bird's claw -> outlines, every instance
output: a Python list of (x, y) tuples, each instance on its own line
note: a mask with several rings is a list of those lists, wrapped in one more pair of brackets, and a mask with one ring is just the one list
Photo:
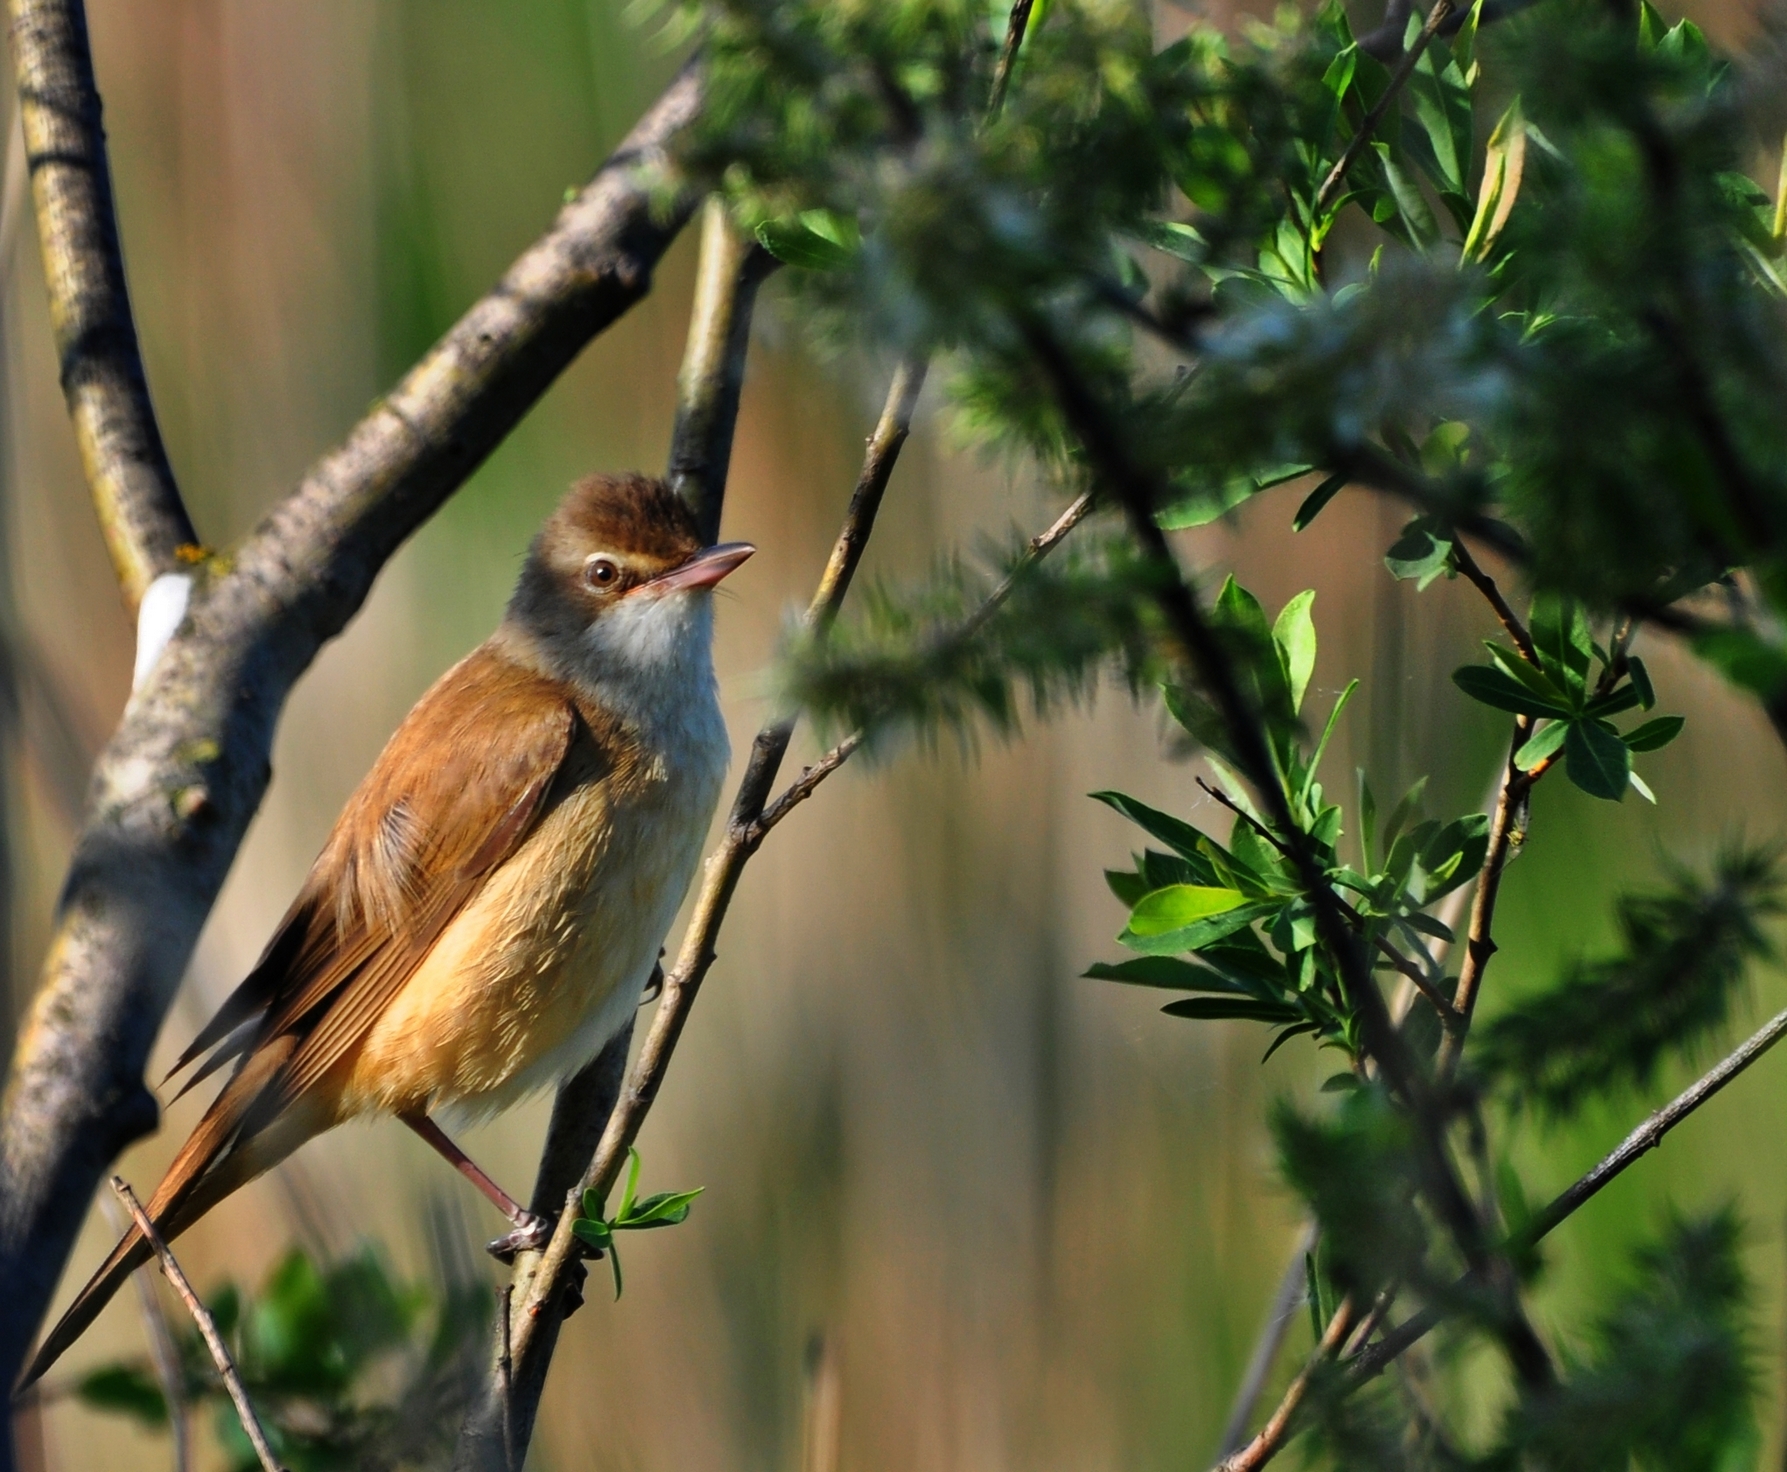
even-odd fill
[(523, 1213), (511, 1231), (487, 1243), (486, 1250), (493, 1257), (506, 1264), (511, 1264), (521, 1251), (537, 1251), (543, 1249), (551, 1238), (555, 1224), (552, 1218), (531, 1213)]

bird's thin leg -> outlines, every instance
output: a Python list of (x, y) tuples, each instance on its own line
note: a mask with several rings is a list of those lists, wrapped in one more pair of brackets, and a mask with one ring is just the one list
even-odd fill
[(495, 1257), (512, 1258), (516, 1251), (544, 1246), (553, 1225), (549, 1219), (531, 1212), (510, 1196), (462, 1150), (425, 1113), (401, 1114), (400, 1119), (469, 1180), (514, 1224), (515, 1230), (488, 1244), (487, 1248)]

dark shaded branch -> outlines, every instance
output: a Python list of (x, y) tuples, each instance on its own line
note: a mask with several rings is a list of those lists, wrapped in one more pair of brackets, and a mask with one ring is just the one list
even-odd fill
[(1312, 213), (1317, 219), (1332, 205), (1344, 186), (1346, 175), (1372, 140), (1387, 113), (1396, 105), (1397, 98), (1430, 42), (1455, 9), (1454, 0), (1438, 0), (1419, 34), (1398, 63), (1383, 93), (1366, 115), (1318, 190)]
[(1103, 488), (1125, 511), (1131, 534), (1155, 570), (1154, 597), (1183, 659), (1207, 692), (1233, 744), (1243, 775), (1252, 781), (1313, 909), (1317, 932), (1333, 958), (1349, 1005), (1359, 1018), (1364, 1045), (1390, 1087), (1408, 1105), (1428, 1197), (1469, 1265), (1495, 1287), (1500, 1315), (1497, 1327), (1516, 1372), (1530, 1385), (1549, 1385), (1555, 1375), (1549, 1356), (1525, 1312), (1510, 1263), (1496, 1253), (1450, 1159), (1445, 1142), (1444, 1112), (1390, 1015), (1340, 900), (1294, 814), (1276, 771), (1259, 715), (1241, 684), (1223, 642), (1199, 606), (1154, 516), (1163, 496), (1147, 471), (1132, 460), (1099, 402), (1047, 325), (1032, 316), (1016, 323), (1043, 372), (1057, 404)]
[(187, 618), (132, 698), (94, 773), (87, 819), (62, 893), (42, 984), (17, 1043), (0, 1130), (0, 1381), (11, 1383), (54, 1289), (93, 1191), (120, 1149), (156, 1126), (157, 1105), (141, 1078), (150, 1049), (201, 928), (267, 784), (273, 727), (294, 681), (359, 607), (387, 558), (468, 476), (587, 342), (647, 292), (655, 264), (696, 203), (692, 191), (666, 191), (670, 139), (694, 117), (702, 94), (693, 64), (679, 75), (605, 165), (503, 277), (230, 556), (197, 563)]
[[(1517, 1240), (1526, 1248), (1535, 1245), (1645, 1154), (1659, 1147), (1668, 1133), (1787, 1036), (1787, 1010), (1774, 1017), (1710, 1071), (1635, 1128), (1618, 1147), (1530, 1219)], [(1448, 1315), (1431, 1306), (1412, 1316), (1375, 1344), (1365, 1347), (1348, 1364), (1350, 1382), (1356, 1385), (1373, 1376), (1439, 1324)], [(1469, 1275), (1454, 1285), (1450, 1298), (1472, 1286)]]
[(8, 0), (20, 108), (62, 387), (106, 544), (127, 607), (133, 614), (151, 580), (176, 566), (177, 551), (198, 541), (174, 478), (151, 404), (128, 296), (86, 19), (82, 0)]

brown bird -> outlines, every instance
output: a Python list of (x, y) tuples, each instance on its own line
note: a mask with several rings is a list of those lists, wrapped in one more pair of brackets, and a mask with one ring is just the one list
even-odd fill
[[(694, 871), (730, 755), (711, 663), (712, 588), (755, 550), (742, 542), (703, 547), (690, 510), (662, 481), (636, 475), (589, 478), (574, 486), (534, 541), (498, 631), (436, 682), (407, 716), (351, 799), (259, 962), (182, 1055), (169, 1077), (210, 1053), (186, 1087), (234, 1060), (234, 1073), (175, 1158), (146, 1209), (167, 1239), (314, 1136), (360, 1114), (394, 1113), (469, 1176), (515, 1225), (492, 1251), (542, 1245), (551, 1224), (523, 1209), (448, 1140), (429, 1115), (450, 1104), (460, 1116), (484, 1117), (579, 1070), (616, 1034), (637, 1005)], [(133, 1227), (50, 1333), (19, 1384), (30, 1385), (73, 1342), (152, 1249)]]

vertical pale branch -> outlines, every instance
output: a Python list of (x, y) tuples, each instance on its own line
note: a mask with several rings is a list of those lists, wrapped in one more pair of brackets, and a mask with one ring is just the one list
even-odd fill
[(133, 612), (151, 580), (176, 565), (176, 552), (198, 540), (176, 485), (151, 405), (128, 296), (85, 14), (81, 0), (10, 0), (9, 11), (22, 121), (62, 384), (85, 471), (126, 606)]
[(779, 265), (773, 256), (738, 231), (722, 198), (709, 199), (703, 217), (698, 273), (685, 355), (678, 379), (678, 403), (667, 476), (672, 486), (695, 507), (700, 534), (710, 543), (718, 540), (731, 449), (742, 386), (756, 290)]

